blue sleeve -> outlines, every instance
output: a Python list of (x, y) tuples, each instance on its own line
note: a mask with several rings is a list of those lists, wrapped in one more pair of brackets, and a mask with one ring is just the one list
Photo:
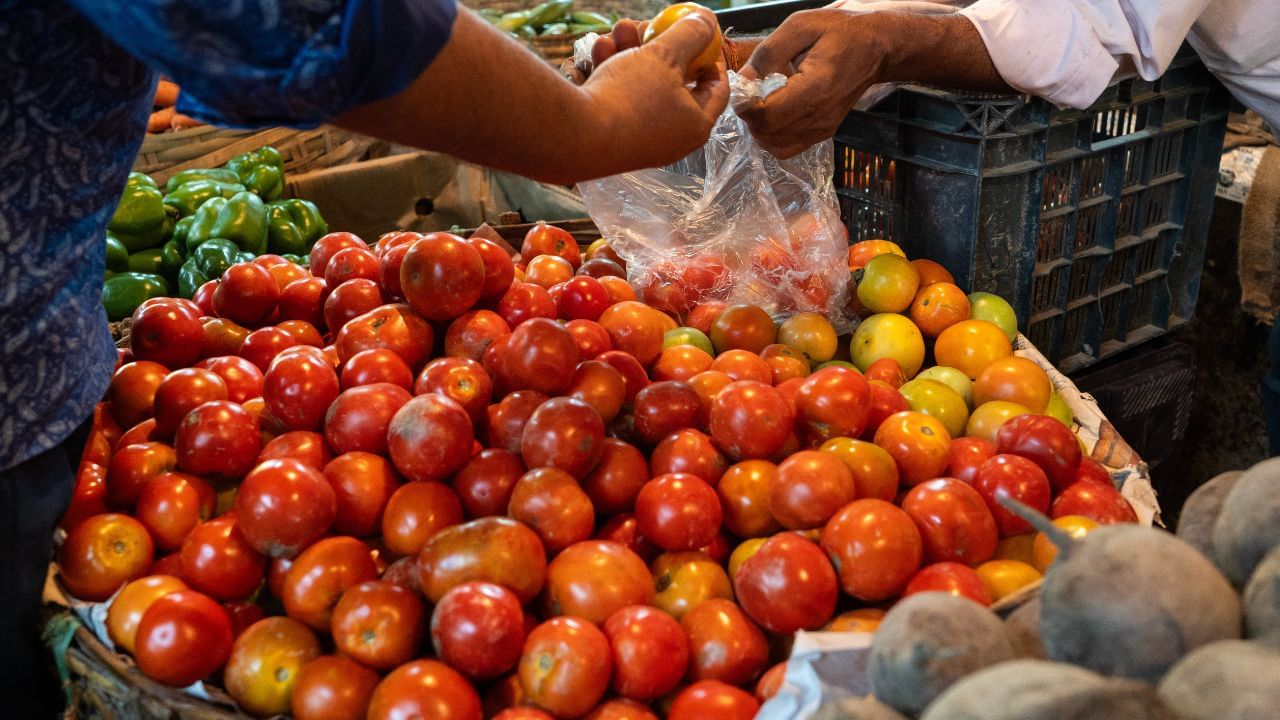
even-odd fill
[(155, 69), (174, 79), (182, 89), (178, 110), (211, 124), (242, 127), (282, 125), (311, 128), (362, 104), (388, 97), (402, 90), (430, 64), (448, 40), (457, 13), (456, 0), (70, 0), (74, 5), (119, 45)]

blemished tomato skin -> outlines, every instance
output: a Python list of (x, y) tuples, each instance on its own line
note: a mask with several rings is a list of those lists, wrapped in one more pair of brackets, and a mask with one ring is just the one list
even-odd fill
[(334, 607), (331, 622), (332, 635), (337, 649), (344, 654), (375, 670), (387, 671), (411, 660), (418, 654), (426, 630), (426, 619), (423, 605), (416, 592), (395, 583), (383, 579), (362, 583), (347, 589)]

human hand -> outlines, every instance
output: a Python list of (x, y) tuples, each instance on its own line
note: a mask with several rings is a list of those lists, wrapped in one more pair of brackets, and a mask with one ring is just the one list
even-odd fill
[(630, 19), (622, 19), (615, 24), (610, 33), (599, 36), (592, 46), (590, 66), (576, 64), (573, 58), (568, 59), (562, 66), (561, 71), (573, 82), (580, 85), (585, 82), (592, 72), (607, 60), (622, 51), (638, 47), (650, 21), (638, 21)]
[(742, 72), (744, 77), (759, 78), (774, 73), (790, 75), (786, 85), (762, 100), (736, 109), (756, 139), (780, 160), (790, 158), (817, 143), (833, 136), (840, 124), (867, 88), (878, 81), (881, 59), (885, 56), (883, 36), (876, 30), (877, 14), (858, 14), (832, 9), (817, 9), (793, 14), (757, 46)]

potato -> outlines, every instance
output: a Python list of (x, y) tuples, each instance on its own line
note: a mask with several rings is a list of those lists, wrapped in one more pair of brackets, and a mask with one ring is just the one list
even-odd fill
[(1255, 570), (1244, 590), (1243, 599), (1245, 622), (1245, 637), (1258, 642), (1280, 653), (1280, 547), (1269, 553)]
[(1040, 602), (1038, 594), (1026, 602), (1012, 612), (1005, 620), (1005, 626), (1013, 643), (1018, 657), (1034, 659), (1046, 659), (1045, 650), (1040, 635), (1039, 627), (1040, 619)]
[(1138, 681), (1105, 677), (1076, 666), (1045, 661), (1024, 659), (1001, 663), (968, 676), (953, 685), (926, 709), (921, 720), (1116, 720), (1174, 720), (1175, 716), (1156, 700), (1153, 686)]
[(904, 713), (916, 715), (949, 686), (961, 678), (984, 667), (1016, 657), (1015, 649), (1000, 619), (990, 610), (970, 600), (938, 592), (928, 592), (907, 597), (890, 610), (875, 633), (868, 662), (868, 674), (875, 696), (881, 701)]
[(809, 720), (907, 720), (903, 715), (877, 700), (872, 695), (858, 698), (849, 697), (825, 701), (809, 716)]
[(1214, 560), (1231, 581), (1242, 587), (1265, 555), (1280, 544), (1280, 458), (1273, 458), (1256, 464), (1240, 476), (1226, 497), (1214, 526), (1213, 539)]
[(1280, 654), (1255, 643), (1238, 640), (1231, 640), (1209, 644), (1194, 651), (1177, 664), (1159, 684), (1158, 694), (1163, 703), (1185, 720), (1258, 720), (1277, 717), (1280, 712)]
[(1212, 539), (1214, 526), (1226, 496), (1234, 486), (1242, 471), (1229, 471), (1217, 475), (1196, 489), (1185, 502), (1180, 513), (1176, 533), (1181, 538), (1211, 559), (1214, 557)]

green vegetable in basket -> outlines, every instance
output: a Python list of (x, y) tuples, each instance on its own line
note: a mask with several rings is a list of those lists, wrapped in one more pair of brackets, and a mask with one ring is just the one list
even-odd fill
[(161, 248), (161, 274), (168, 279), (174, 279), (186, 259), (185, 248), (181, 243), (175, 240), (171, 239)]
[(195, 258), (191, 257), (184, 262), (178, 273), (178, 289), (180, 297), (191, 298), (199, 287), (210, 279), (199, 271)]
[(181, 218), (193, 215), (202, 204), (213, 197), (229, 198), (239, 192), (244, 192), (247, 188), (238, 182), (232, 183), (227, 183), (214, 180), (197, 180), (183, 184), (163, 197), (163, 201), (165, 205), (175, 208)]
[(233, 241), (222, 239), (211, 239), (195, 248), (189, 255), (188, 261), (194, 260), (195, 266), (204, 277), (211, 278), (220, 277), (226, 269), (237, 262), (240, 251)]
[(159, 247), (136, 252), (129, 255), (127, 271), (131, 272), (162, 275), (162, 251)]
[(569, 16), (572, 24), (588, 26), (602, 26), (608, 28), (612, 27), (613, 21), (609, 18), (597, 12), (585, 11), (574, 11)]
[(499, 29), (511, 33), (515, 33), (527, 25), (529, 20), (529, 11), (518, 11), (504, 14), (500, 19), (495, 22), (495, 26)]
[(178, 242), (182, 247), (185, 253), (187, 248), (186, 239), (195, 220), (195, 216), (191, 215), (180, 219), (175, 225), (174, 229), (171, 235), (170, 240)]
[(163, 204), (163, 195), (149, 176), (139, 173), (131, 173), (119, 203), (108, 224), (108, 229), (131, 253), (160, 245), (172, 230), (177, 217), (177, 211)]
[(237, 193), (228, 199), (216, 197), (206, 201), (199, 209), (185, 239), (185, 243), (189, 251), (213, 237), (233, 241), (242, 251), (259, 255), (266, 251), (267, 241), (267, 209), (261, 198), (251, 192), (246, 191)]
[(530, 9), (528, 23), (536, 28), (542, 27), (555, 22), (566, 16), (572, 9), (573, 0), (550, 0)]
[(167, 193), (171, 193), (185, 184), (207, 180), (224, 183), (240, 184), (239, 175), (233, 170), (226, 168), (205, 168), (203, 169), (193, 169), (181, 171), (173, 176), (167, 181), (165, 189)]
[(226, 164), (226, 168), (235, 172), (245, 187), (267, 201), (278, 199), (283, 194), (284, 184), (284, 165), (282, 155), (274, 148), (267, 145), (257, 150), (234, 157)]
[(566, 23), (561, 22), (557, 23), (554, 23), (544, 26), (539, 35), (547, 36), (552, 35), (560, 35), (567, 34), (569, 30), (569, 25)]
[(114, 275), (106, 280), (103, 287), (102, 302), (110, 321), (118, 321), (130, 316), (139, 304), (150, 298), (166, 296), (170, 294), (169, 285), (160, 275), (134, 272), (122, 272)]
[(106, 252), (106, 267), (108, 270), (118, 272), (127, 270), (128, 264), (128, 250), (121, 241), (108, 231), (105, 238)]
[(579, 35), (591, 32), (602, 34), (609, 32), (611, 29), (611, 25), (587, 25), (575, 23), (570, 23), (568, 26), (568, 33), (574, 35)]
[(514, 34), (518, 37), (523, 38), (532, 38), (537, 36), (537, 30), (531, 25), (526, 24), (518, 29)]
[(315, 204), (307, 200), (296, 198), (271, 202), (267, 206), (268, 236), (268, 248), (271, 252), (279, 254), (307, 254), (314, 242), (328, 232), (328, 227)]

